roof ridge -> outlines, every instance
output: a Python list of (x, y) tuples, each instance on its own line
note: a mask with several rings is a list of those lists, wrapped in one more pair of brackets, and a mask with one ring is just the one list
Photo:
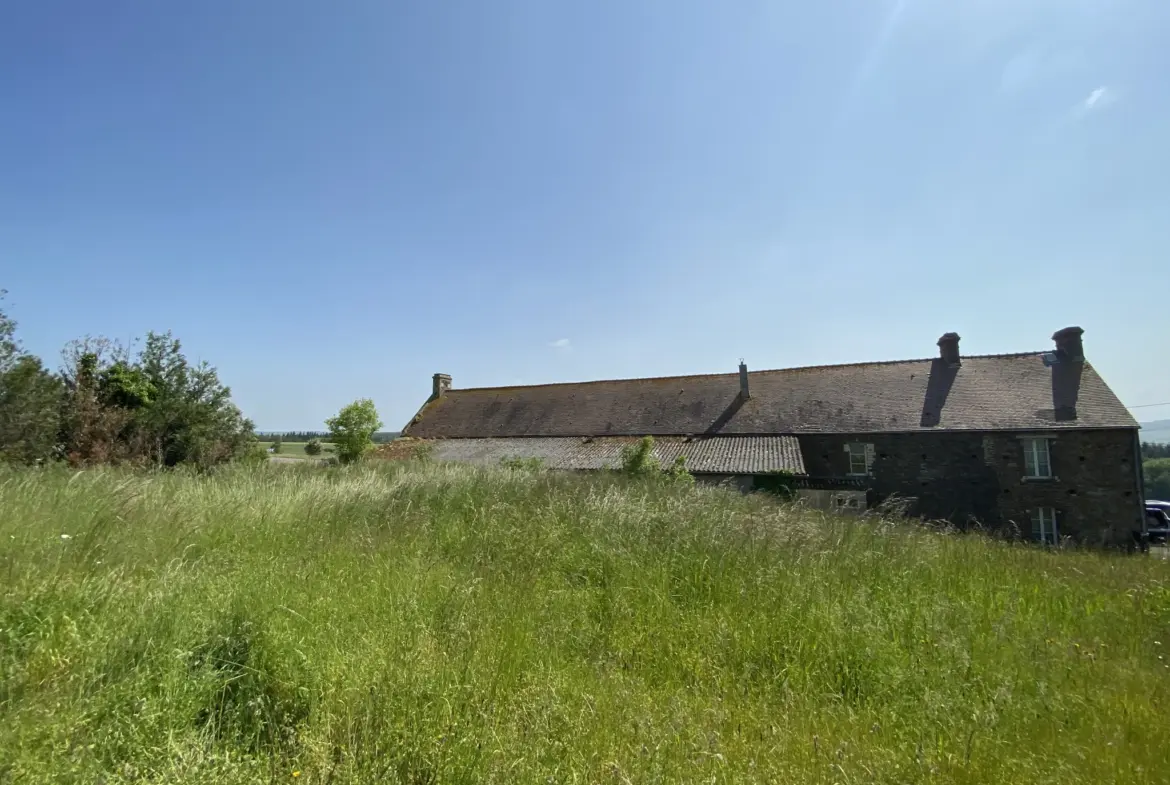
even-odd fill
[[(626, 382), (685, 380), (724, 377), (734, 378), (738, 373), (730, 372), (641, 377), (630, 377), (564, 382), (549, 382), (534, 384), (506, 385), (460, 388), (450, 388), (447, 393), (517, 389), (536, 389), (541, 388), (579, 386)], [(773, 374), (802, 371), (873, 366), (883, 366), (914, 363), (933, 362), (937, 357), (814, 365), (749, 371), (749, 376), (759, 374)], [(994, 359), (1039, 356), (1046, 352), (1043, 351), (969, 355), (962, 355), (962, 359)]]

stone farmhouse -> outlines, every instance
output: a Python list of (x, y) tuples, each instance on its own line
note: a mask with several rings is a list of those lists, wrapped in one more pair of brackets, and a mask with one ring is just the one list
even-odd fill
[(770, 474), (790, 472), (809, 504), (863, 508), (897, 498), (913, 516), (1000, 528), (1049, 543), (1065, 538), (1092, 544), (1126, 544), (1143, 522), (1138, 424), (1084, 356), (1081, 328), (1069, 327), (1056, 332), (1052, 351), (962, 357), (957, 333), (947, 333), (938, 340), (939, 356), (928, 359), (753, 371), (741, 363), (738, 373), (455, 390), (449, 375), (435, 374), (431, 396), (403, 431), (404, 436), (431, 442), (431, 455), (438, 460), (495, 464), (506, 458), (540, 458), (552, 469), (589, 470), (617, 467), (623, 447), (646, 434), (655, 437), (655, 453), (666, 465), (682, 454), (696, 479), (733, 484), (745, 490), (765, 485)]

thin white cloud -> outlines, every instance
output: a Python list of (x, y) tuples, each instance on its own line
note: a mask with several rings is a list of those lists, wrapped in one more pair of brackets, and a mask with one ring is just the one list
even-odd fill
[(566, 351), (571, 349), (571, 341), (567, 338), (563, 338), (550, 342), (548, 345), (553, 348), (560, 351)]
[(1087, 112), (1101, 109), (1113, 102), (1116, 98), (1114, 92), (1104, 85), (1093, 90), (1084, 100), (1082, 104), (1082, 111)]

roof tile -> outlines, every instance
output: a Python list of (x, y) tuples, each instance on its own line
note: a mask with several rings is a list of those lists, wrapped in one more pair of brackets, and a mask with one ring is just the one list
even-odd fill
[[(530, 437), (526, 438), (482, 438), (435, 440), (430, 455), (434, 460), (490, 465), (512, 458), (539, 458), (551, 469), (599, 469), (620, 467), (622, 450), (638, 440), (632, 437), (583, 438), (579, 437)], [(805, 473), (798, 440), (792, 436), (737, 437), (659, 438), (654, 441), (654, 455), (667, 467), (680, 455), (684, 457), (686, 469), (696, 473), (760, 473), (788, 471), (801, 476)]]
[(453, 390), (426, 405), (404, 433), (420, 438), (466, 438), (679, 435), (760, 435), (975, 430), (1029, 430), (1075, 428), (1137, 428), (1137, 422), (1088, 362), (1046, 365), (1041, 353), (966, 357), (957, 369), (935, 359), (762, 371), (749, 374), (751, 398), (740, 399), (738, 374), (636, 379), (517, 387)]

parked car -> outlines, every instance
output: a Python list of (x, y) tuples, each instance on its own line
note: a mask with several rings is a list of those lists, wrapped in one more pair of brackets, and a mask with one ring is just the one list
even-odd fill
[(1165, 544), (1170, 536), (1170, 504), (1163, 502), (1147, 502), (1146, 507), (1147, 541), (1151, 544)]

